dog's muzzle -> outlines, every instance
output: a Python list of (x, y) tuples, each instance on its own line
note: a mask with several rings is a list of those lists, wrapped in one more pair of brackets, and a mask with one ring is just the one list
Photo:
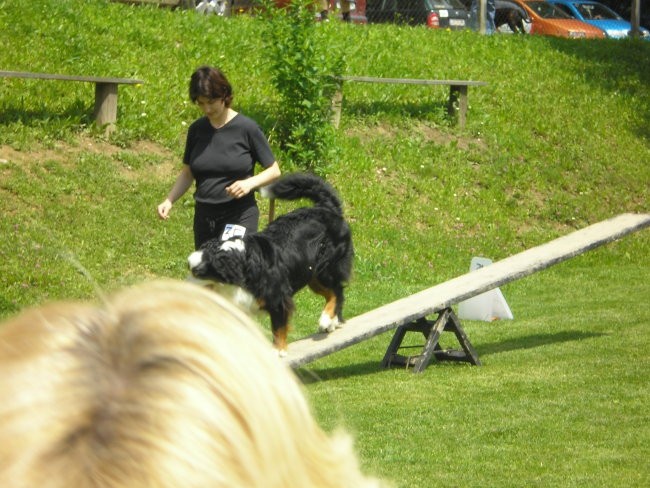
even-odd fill
[(190, 271), (194, 274), (200, 270), (202, 263), (203, 259), (203, 251), (194, 251), (188, 258), (188, 263)]

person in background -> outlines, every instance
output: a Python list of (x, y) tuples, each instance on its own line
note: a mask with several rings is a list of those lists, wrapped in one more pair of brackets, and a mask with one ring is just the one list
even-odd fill
[[(204, 115), (190, 125), (188, 130), (183, 160), (184, 165), (167, 197), (157, 208), (160, 219), (168, 219), (174, 202), (184, 195), (195, 181), (196, 187), (194, 195), (195, 205), (193, 231), (196, 250), (207, 240), (215, 238), (225, 239), (258, 230), (259, 211), (253, 191), (270, 183), (279, 177), (281, 172), (267, 139), (256, 122), (232, 109), (233, 90), (225, 75), (216, 67), (204, 66), (197, 69), (191, 76), (189, 87), (190, 98), (200, 109)], [(255, 164), (260, 164), (263, 169), (255, 175)]]
[[(492, 34), (496, 32), (495, 20), (496, 10), (496, 0), (486, 0), (486, 34)], [(470, 6), (469, 24), (472, 29), (478, 31), (480, 27), (480, 23), (479, 14), (480, 16), (479, 8), (480, 0), (472, 0), (471, 7)]]
[(279, 360), (259, 328), (247, 314), (220, 295), (188, 282), (155, 281), (123, 290), (98, 305), (86, 303), (55, 303), (28, 310), (0, 325), (0, 485), (4, 488), (306, 488), (378, 488), (382, 483), (361, 473), (350, 437), (342, 431), (328, 435), (316, 424), (296, 376)]
[[(341, 17), (344, 22), (351, 22), (350, 12), (356, 8), (355, 0), (340, 0), (340, 5)], [(320, 10), (320, 17), (321, 21), (329, 21), (329, 14), (330, 4), (329, 0), (319, 0)]]

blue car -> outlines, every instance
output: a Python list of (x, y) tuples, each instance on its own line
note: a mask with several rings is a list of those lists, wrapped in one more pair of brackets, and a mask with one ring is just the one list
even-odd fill
[[(605, 32), (608, 38), (624, 38), (629, 36), (632, 28), (631, 24), (606, 6), (595, 1), (585, 0), (546, 0), (553, 4), (570, 16), (584, 22), (599, 28)], [(641, 37), (650, 41), (650, 32), (641, 26)]]

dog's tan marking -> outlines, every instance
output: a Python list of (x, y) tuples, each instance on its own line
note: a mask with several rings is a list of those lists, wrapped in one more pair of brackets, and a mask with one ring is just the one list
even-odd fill
[(325, 314), (331, 319), (334, 319), (336, 313), (337, 299), (336, 295), (333, 290), (325, 287), (317, 280), (313, 279), (308, 285), (313, 292), (325, 298), (326, 302), (323, 312)]
[(290, 327), (291, 326), (287, 325), (276, 329), (273, 332), (273, 340), (274, 346), (281, 352), (279, 353), (285, 352), (286, 354), (287, 344), (287, 338)]

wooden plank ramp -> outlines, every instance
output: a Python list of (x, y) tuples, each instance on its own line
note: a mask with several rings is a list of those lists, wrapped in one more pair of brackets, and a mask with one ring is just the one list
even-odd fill
[(294, 341), (288, 345), (287, 356), (282, 359), (290, 366), (295, 368), (421, 318), (441, 311), (469, 298), (524, 277), (650, 226), (650, 214), (636, 214), (626, 213), (595, 224), (496, 262), (490, 265), (372, 310), (347, 320), (343, 327), (329, 334), (319, 333)]

